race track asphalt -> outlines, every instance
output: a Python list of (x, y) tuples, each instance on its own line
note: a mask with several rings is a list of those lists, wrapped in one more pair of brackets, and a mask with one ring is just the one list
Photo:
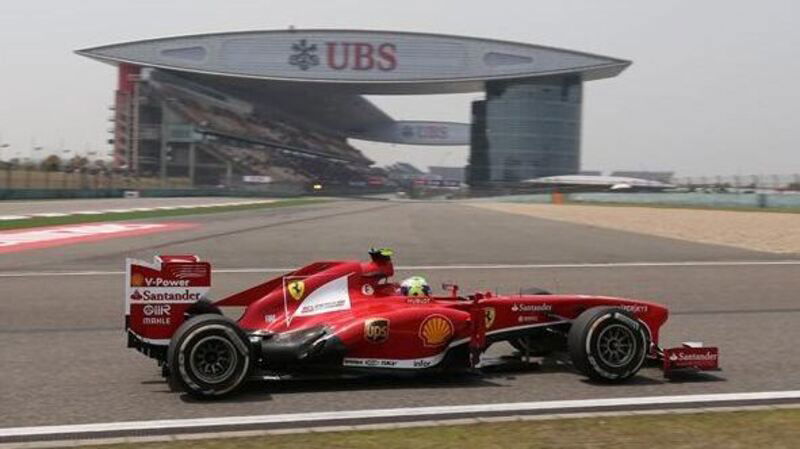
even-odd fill
[[(186, 230), (0, 255), (0, 427), (343, 410), (456, 404), (800, 389), (800, 354), (795, 343), (800, 340), (800, 265), (761, 264), (790, 257), (694, 243), (488, 211), (456, 204), (370, 201), (339, 201), (323, 204), (171, 218), (165, 221), (193, 222), (199, 226)], [(673, 314), (663, 332), (663, 343), (670, 345), (685, 340), (700, 340), (721, 345), (723, 373), (667, 382), (655, 368), (647, 368), (629, 384), (614, 386), (591, 384), (559, 363), (546, 364), (539, 371), (405, 380), (371, 379), (251, 383), (244, 393), (221, 401), (199, 402), (169, 391), (152, 361), (126, 348), (122, 328), (123, 259), (128, 256), (148, 259), (158, 253), (195, 253), (212, 262), (214, 269), (295, 267), (319, 259), (364, 259), (370, 246), (394, 247), (398, 266), (433, 266), (429, 269), (401, 270), (398, 275), (425, 274), (435, 287), (443, 281), (457, 281), (465, 292), (476, 289), (509, 292), (534, 285), (561, 292), (619, 295), (655, 300), (669, 305)], [(214, 274), (214, 297), (243, 289), (275, 273), (225, 271)], [(459, 268), (451, 265), (485, 265), (612, 264), (629, 262), (652, 263), (638, 266), (511, 267)], [(657, 265), (664, 262), (713, 262), (709, 264)], [(510, 351), (505, 344), (493, 348), (492, 355)], [(755, 264), (712, 264), (743, 261)]]

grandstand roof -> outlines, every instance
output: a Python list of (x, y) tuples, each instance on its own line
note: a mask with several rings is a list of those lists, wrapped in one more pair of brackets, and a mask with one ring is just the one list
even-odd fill
[[(78, 54), (113, 64), (129, 64), (169, 71), (189, 79), (218, 87), (247, 93), (247, 97), (276, 104), (283, 110), (340, 133), (356, 137), (363, 133), (367, 139), (422, 144), (454, 144), (466, 139), (466, 125), (431, 122), (421, 125), (417, 122), (401, 125), (362, 96), (366, 94), (418, 94), (482, 92), (487, 81), (570, 75), (586, 80), (613, 77), (630, 65), (629, 61), (586, 53), (528, 44), (449, 35), (387, 31), (292, 29), (284, 30), (233, 32), (172, 37), (115, 44), (78, 50)], [(447, 128), (442, 132), (421, 132), (412, 138), (414, 126)], [(424, 135), (449, 137), (428, 139)]]
[(394, 122), (392, 118), (364, 97), (360, 95), (327, 90), (323, 96), (317, 89), (309, 89), (305, 86), (279, 84), (246, 78), (223, 77), (193, 73), (174, 73), (184, 78), (219, 89), (256, 103), (268, 103), (277, 109), (294, 116), (313, 121), (331, 131), (338, 131), (348, 135), (357, 134), (363, 129), (388, 125)]

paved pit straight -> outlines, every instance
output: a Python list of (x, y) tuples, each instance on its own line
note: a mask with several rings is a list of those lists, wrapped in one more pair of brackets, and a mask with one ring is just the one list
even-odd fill
[[(688, 338), (721, 345), (724, 372), (697, 381), (666, 382), (655, 369), (647, 369), (630, 384), (610, 387), (588, 383), (562, 365), (550, 363), (537, 372), (496, 374), (481, 378), (461, 376), (398, 381), (383, 379), (316, 382), (254, 383), (241, 395), (218, 402), (196, 402), (168, 391), (152, 361), (124, 347), (122, 324), (122, 275), (7, 277), (0, 278), (4, 294), (0, 300), (0, 359), (3, 363), (0, 391), (0, 427), (110, 421), (479, 403), (799, 389), (796, 373), (800, 366), (793, 343), (798, 339), (796, 291), (800, 288), (800, 265), (735, 265), (723, 266), (536, 268), (497, 270), (436, 270), (412, 273), (428, 275), (434, 286), (445, 280), (457, 280), (465, 290), (484, 289), (508, 292), (534, 285), (557, 291), (631, 296), (668, 303), (674, 313), (663, 332), (664, 343), (673, 344)], [(499, 213), (452, 204), (345, 202), (339, 203), (192, 217), (199, 226), (181, 235), (161, 235), (54, 249), (35, 250), (20, 256), (0, 256), (0, 272), (59, 270), (119, 270), (126, 255), (149, 258), (160, 252), (196, 252), (223, 268), (296, 266), (320, 258), (364, 258), (368, 246), (386, 245), (396, 248), (398, 265), (441, 265), (495, 263), (526, 264), (649, 261), (775, 260), (773, 255), (725, 247), (698, 244)], [(269, 275), (258, 273), (219, 273), (213, 276), (215, 297), (245, 288)], [(499, 354), (510, 349), (500, 344), (491, 353)]]

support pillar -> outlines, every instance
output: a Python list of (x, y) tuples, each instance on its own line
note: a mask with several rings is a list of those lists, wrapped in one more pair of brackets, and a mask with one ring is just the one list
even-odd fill
[(167, 123), (167, 108), (165, 102), (162, 102), (161, 106), (162, 110), (161, 119), (161, 135), (160, 144), (159, 167), (159, 175), (162, 185), (165, 183), (167, 175), (167, 165), (168, 143), (169, 135)]
[(190, 143), (189, 148), (188, 160), (190, 185), (193, 187), (195, 186), (196, 172), (196, 149), (194, 143)]

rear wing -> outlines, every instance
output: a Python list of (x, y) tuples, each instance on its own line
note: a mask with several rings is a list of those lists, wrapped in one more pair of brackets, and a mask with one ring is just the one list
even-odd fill
[(163, 359), (171, 337), (184, 320), (184, 313), (193, 304), (202, 299), (206, 299), (211, 286), (211, 268), (209, 262), (201, 262), (196, 255), (163, 255), (155, 257), (153, 263), (132, 259), (126, 259), (125, 282), (125, 329), (128, 336), (128, 347), (132, 347), (154, 358)]

